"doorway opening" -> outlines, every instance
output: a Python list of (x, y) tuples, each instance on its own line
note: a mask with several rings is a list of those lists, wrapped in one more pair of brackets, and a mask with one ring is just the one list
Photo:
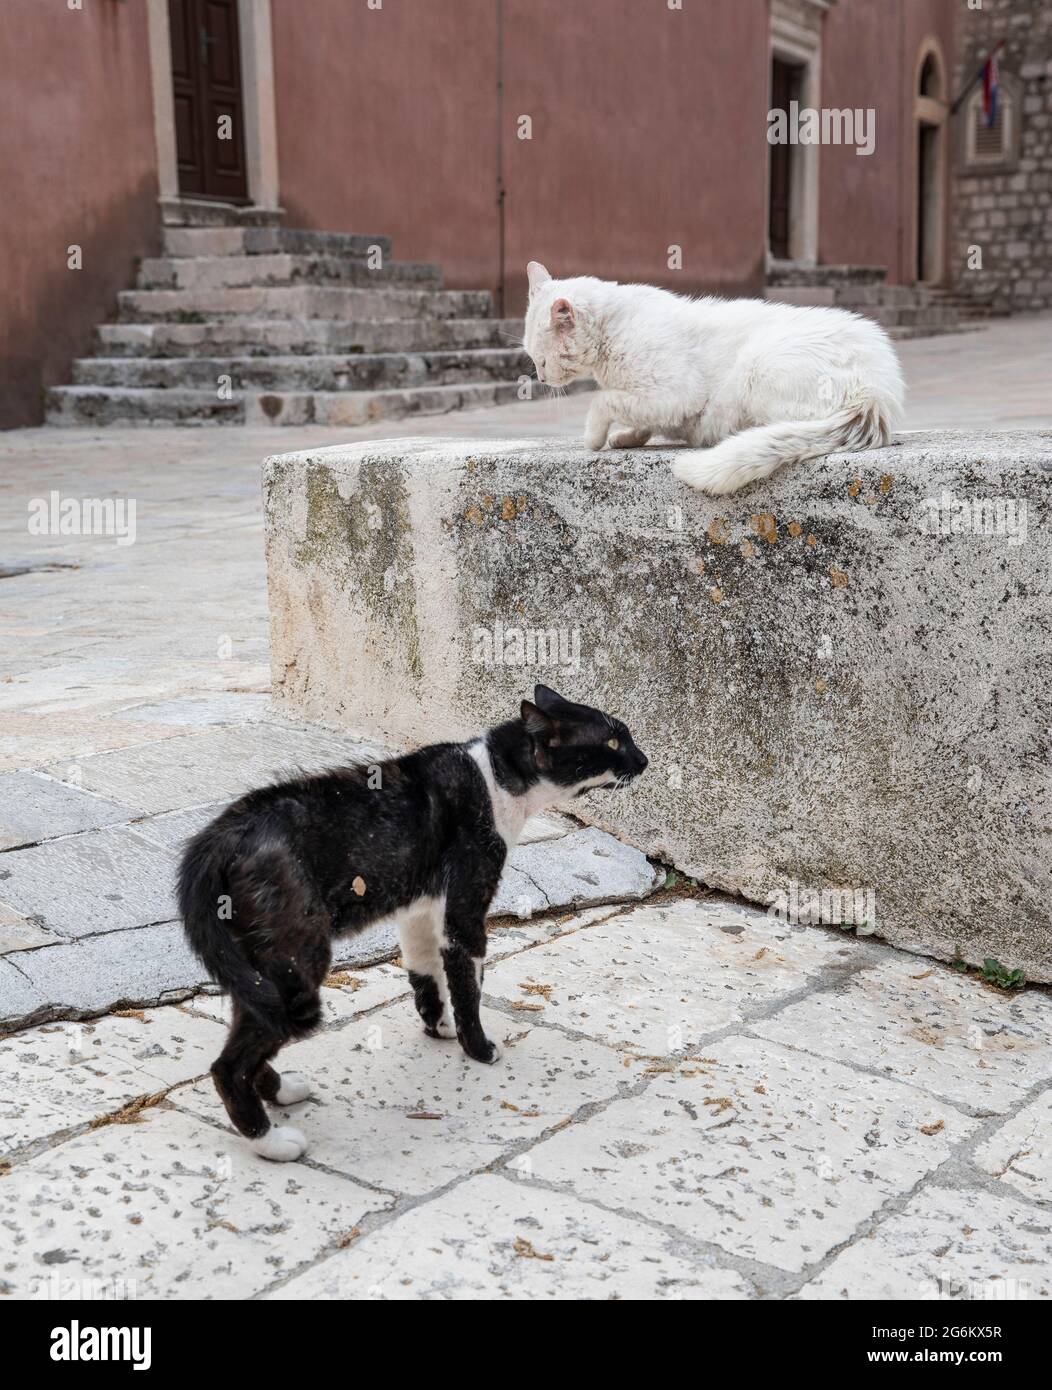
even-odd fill
[(915, 102), (915, 159), (916, 163), (913, 274), (918, 283), (939, 284), (944, 276), (946, 153), (945, 149), (947, 108), (944, 98), (941, 60), (933, 43), (923, 48), (918, 73)]
[[(798, 240), (797, 230), (794, 226), (794, 212), (799, 202), (799, 162), (796, 155), (800, 147), (785, 142), (769, 146), (769, 247), (771, 256), (779, 261), (794, 258), (794, 245)], [(805, 65), (787, 61), (776, 56), (772, 60), (771, 83), (771, 109), (789, 113), (791, 102), (803, 103)]]
[(246, 162), (238, 0), (168, 0), (175, 144), (178, 190), (182, 196), (242, 204), (250, 202)]

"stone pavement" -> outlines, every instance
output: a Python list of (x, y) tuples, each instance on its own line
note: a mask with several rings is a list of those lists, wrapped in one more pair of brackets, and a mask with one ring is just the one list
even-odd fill
[(0, 1190), (0, 1293), (24, 1296), (355, 1298), (1035, 1298), (1052, 1296), (1052, 1004), (1045, 993), (1004, 994), (876, 942), (821, 928), (791, 929), (757, 910), (714, 898), (665, 896), (655, 902), (493, 927), (483, 1009), (488, 1033), (504, 1042), (504, 1057), (492, 1068), (470, 1063), (457, 1046), (423, 1036), (401, 971), (384, 964), (331, 976), (322, 1031), (281, 1055), (314, 1081), (315, 1098), (277, 1113), (305, 1131), (310, 1148), (298, 1165), (268, 1164), (230, 1130), (206, 1070), (222, 1044), (225, 1003), (215, 999), (29, 1029), (0, 1041), (0, 1121), (6, 1138)]
[[(315, 770), (342, 761), (373, 762), (391, 751), (317, 729), (302, 728), (266, 715), (266, 696), (230, 694), (137, 706), (130, 712), (137, 723), (156, 720), (170, 735), (134, 746), (99, 752), (37, 770), (0, 773), (0, 967), (0, 1027), (11, 1029), (54, 1018), (89, 1016), (113, 1007), (163, 1002), (199, 990), (208, 980), (185, 943), (173, 895), (180, 846), (233, 797), (290, 769)], [(549, 910), (644, 897), (664, 875), (639, 852), (598, 829), (582, 827), (565, 816), (536, 816), (508, 860), (490, 915), (524, 918)], [(334, 959), (341, 964), (361, 964), (392, 957), (397, 945), (395, 926), (386, 921), (337, 946)]]
[[(12, 1024), (63, 1014), (0, 1039), (0, 1293), (131, 1280), (140, 1297), (350, 1291), (354, 1296), (557, 1295), (908, 1297), (1048, 1289), (1052, 1236), (1049, 997), (1043, 990), (1004, 995), (910, 955), (815, 927), (793, 932), (740, 904), (659, 896), (640, 906), (592, 906), (570, 920), (550, 908), (645, 897), (654, 877), (643, 858), (555, 817), (534, 825), (500, 907), (529, 921), (496, 920), (486, 1002), (506, 1056), (488, 1069), (419, 1034), (399, 970), (362, 962), (391, 954), (391, 939), (367, 940), (326, 994), (326, 1030), (299, 1047), (320, 1091), (296, 1116), (312, 1143), (305, 1161), (286, 1169), (253, 1157), (229, 1130), (205, 1078), (222, 1039), (221, 1002), (203, 992), (173, 916), (170, 874), (180, 840), (237, 789), (294, 763), (314, 767), (360, 744), (275, 718), (270, 705), (258, 465), (268, 452), (423, 430), (420, 421), (355, 430), (20, 431), (0, 436), (0, 1016)], [(1044, 316), (900, 346), (912, 389), (910, 428), (1052, 426), (1052, 318)], [(587, 402), (562, 399), (426, 420), (427, 435), (575, 436)], [(135, 544), (93, 535), (28, 533), (27, 507), (55, 491), (64, 499), (119, 497), (136, 501)], [(175, 997), (188, 1002), (73, 1021), (124, 1004)]]

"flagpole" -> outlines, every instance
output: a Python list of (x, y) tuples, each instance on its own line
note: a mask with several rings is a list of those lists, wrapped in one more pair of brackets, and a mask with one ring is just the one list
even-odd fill
[(1004, 46), (1003, 38), (996, 45), (994, 49), (990, 51), (971, 80), (958, 96), (949, 108), (949, 115), (954, 115), (962, 103), (970, 94), (982, 77), (991, 58), (998, 54)]

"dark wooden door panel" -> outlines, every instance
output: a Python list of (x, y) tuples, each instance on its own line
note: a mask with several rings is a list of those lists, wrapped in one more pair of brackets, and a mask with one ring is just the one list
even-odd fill
[(237, 0), (169, 0), (173, 89), (179, 186), (183, 194), (234, 202), (248, 202), (247, 175), (245, 162)]
[[(774, 144), (769, 146), (770, 172), (769, 201), (769, 243), (772, 256), (779, 259), (788, 259), (790, 250), (791, 150), (789, 144)], [(793, 89), (793, 72), (791, 66), (775, 58), (772, 69), (771, 109), (788, 112)]]

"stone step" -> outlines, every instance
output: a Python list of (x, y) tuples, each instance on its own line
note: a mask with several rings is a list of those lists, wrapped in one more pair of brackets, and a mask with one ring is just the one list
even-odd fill
[(791, 286), (824, 285), (828, 283), (874, 284), (884, 282), (887, 268), (879, 266), (837, 265), (800, 266), (784, 264), (777, 264), (768, 271), (767, 284), (777, 286)]
[(339, 255), (363, 258), (379, 248), (385, 260), (391, 255), (391, 241), (390, 237), (273, 227), (163, 227), (164, 256), (178, 258), (273, 254), (277, 253)]
[(342, 352), (416, 352), (478, 348), (511, 348), (521, 344), (524, 328), (522, 320), (476, 319), (311, 320), (243, 319), (197, 323), (129, 323), (100, 325), (96, 330), (96, 352), (103, 357), (212, 357), (218, 354), (240, 357), (263, 357), (271, 355), (326, 355)]
[(237, 205), (200, 199), (176, 197), (159, 199), (163, 226), (179, 226), (201, 228), (240, 226), (271, 227), (280, 225), (284, 215), (284, 209)]
[(143, 261), (138, 275), (138, 288), (198, 291), (259, 286), (325, 285), (334, 281), (362, 287), (396, 285), (413, 285), (436, 290), (441, 287), (441, 268), (432, 264), (392, 261), (372, 270), (361, 258), (332, 255), (296, 255), (285, 253), (268, 254), (149, 258)]
[(863, 306), (913, 306), (933, 303), (931, 292), (925, 288), (910, 285), (886, 284), (863, 286), (829, 284), (810, 286), (769, 286), (764, 293), (769, 300), (805, 306), (838, 307), (863, 311)]
[[(910, 286), (882, 286), (864, 294), (857, 291), (841, 290), (829, 286), (810, 289), (796, 287), (769, 287), (765, 294), (769, 300), (805, 306), (838, 307), (869, 317), (888, 329), (899, 328), (932, 332), (951, 331), (958, 325), (959, 316), (954, 306), (937, 303), (926, 289)], [(921, 332), (915, 331), (908, 336), (921, 336)]]
[(161, 425), (212, 425), (241, 424), (244, 418), (244, 402), (239, 398), (227, 400), (218, 398), (215, 391), (188, 390), (122, 389), (82, 386), (50, 387), (45, 394), (46, 424), (54, 426), (112, 426), (123, 427)]
[(903, 327), (889, 327), (885, 330), (891, 339), (897, 341), (937, 336), (966, 333), (976, 330), (977, 325), (958, 323), (954, 325)]
[(378, 320), (439, 318), (485, 318), (491, 314), (492, 304), (489, 291), (450, 291), (398, 288), (371, 289), (299, 285), (270, 287), (257, 286), (209, 291), (165, 290), (128, 290), (118, 294), (118, 318), (123, 323), (161, 320), (178, 323), (204, 323), (210, 320), (227, 320), (240, 316), (282, 319)]
[[(310, 423), (345, 426), (416, 415), (443, 414), (460, 409), (493, 406), (523, 399), (518, 381), (492, 381), (457, 385), (428, 386), (402, 390), (331, 392), (235, 392), (231, 400), (221, 400), (210, 390), (68, 386), (51, 388), (46, 392), (47, 424), (61, 427), (92, 426), (140, 427), (182, 425), (300, 425)], [(592, 390), (592, 383), (573, 383), (569, 391)], [(540, 392), (531, 399), (548, 399), (548, 392)]]
[(533, 376), (532, 361), (522, 349), (502, 348), (436, 352), (297, 356), (158, 358), (81, 358), (73, 364), (73, 385), (121, 388), (197, 389), (214, 392), (225, 377), (235, 391), (328, 392), (397, 389), (509, 380), (521, 376)]

